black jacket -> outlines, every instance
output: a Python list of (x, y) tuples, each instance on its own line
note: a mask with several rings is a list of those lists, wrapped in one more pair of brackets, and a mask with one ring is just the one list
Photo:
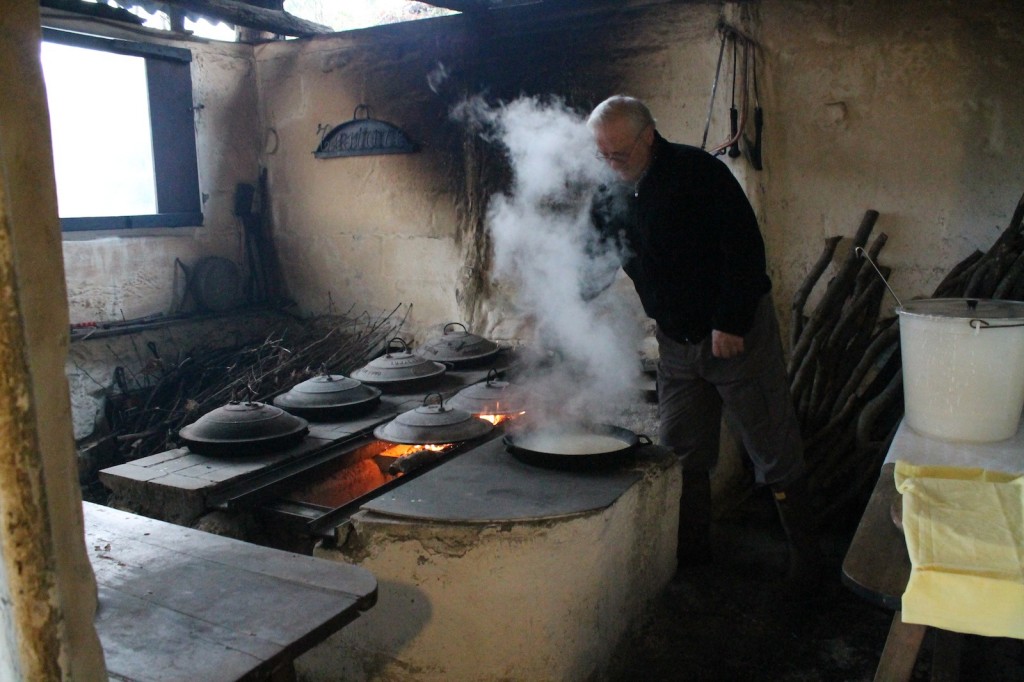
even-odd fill
[(621, 183), (601, 189), (594, 205), (593, 218), (601, 236), (621, 249), (623, 269), (632, 279), (647, 315), (671, 338), (683, 342), (699, 342), (714, 329), (742, 336), (750, 330), (758, 301), (772, 288), (766, 269), (764, 245), (754, 213), (740, 185), (723, 162), (697, 147), (670, 143), (656, 133), (651, 166), (635, 188)]

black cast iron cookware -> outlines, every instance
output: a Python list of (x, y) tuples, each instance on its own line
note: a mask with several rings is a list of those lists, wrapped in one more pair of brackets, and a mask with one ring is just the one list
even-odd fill
[(311, 378), (296, 385), (286, 392), (274, 398), (273, 404), (294, 415), (314, 420), (344, 419), (358, 416), (370, 412), (378, 405), (381, 394), (381, 390), (343, 375), (334, 375), (324, 373)]
[(373, 360), (363, 367), (352, 372), (350, 377), (363, 383), (388, 391), (404, 392), (426, 387), (441, 379), (448, 367), (444, 364), (425, 359), (410, 352), (407, 343), (400, 337), (394, 337), (388, 341), (384, 355)]
[(244, 456), (278, 451), (300, 442), (308, 432), (308, 423), (303, 419), (290, 414), (277, 407), (254, 401), (232, 401), (221, 407), (216, 408), (180, 430), (178, 435), (187, 445), (190, 450), (198, 454), (223, 456), (228, 455)]
[(520, 428), (506, 434), (503, 438), (507, 451), (523, 462), (540, 467), (571, 470), (600, 470), (622, 465), (631, 461), (638, 447), (651, 444), (650, 438), (621, 427), (604, 424), (573, 424), (561, 426), (549, 425)]
[(484, 436), (494, 428), (492, 424), (465, 411), (450, 407), (444, 404), (441, 394), (433, 393), (425, 396), (422, 405), (412, 410), (402, 413), (389, 422), (379, 426), (374, 430), (374, 437), (384, 441), (405, 444), (445, 444), (470, 440)]
[[(441, 336), (431, 339), (413, 351), (414, 354), (427, 360), (449, 364), (455, 367), (467, 366), (479, 364), (494, 357), (500, 350), (499, 346), (494, 342), (470, 332), (463, 324), (456, 322), (449, 322), (443, 327)], [(460, 327), (461, 331), (454, 328)]]

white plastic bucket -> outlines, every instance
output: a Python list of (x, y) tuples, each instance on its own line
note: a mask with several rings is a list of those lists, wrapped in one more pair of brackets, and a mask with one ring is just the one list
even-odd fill
[(906, 423), (921, 434), (943, 440), (982, 443), (1008, 439), (1016, 434), (1024, 407), (1024, 302), (974, 299), (923, 299), (909, 302), (896, 310), (899, 315)]

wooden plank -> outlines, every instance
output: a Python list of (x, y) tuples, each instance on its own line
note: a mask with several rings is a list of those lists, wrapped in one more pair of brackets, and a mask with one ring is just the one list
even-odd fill
[(897, 611), (894, 615), (888, 636), (874, 678), (875, 682), (903, 682), (910, 679), (927, 627), (922, 625), (903, 623), (901, 615), (901, 611)]
[(360, 567), (269, 549), (85, 502), (86, 544), (99, 587), (100, 607), (97, 616), (97, 628), (113, 679), (152, 681), (199, 679), (211, 681), (243, 679), (251, 675), (269, 675), (343, 626), (376, 601), (376, 578)]
[(899, 502), (900, 496), (894, 484), (894, 463), (884, 465), (843, 562), (842, 569), (843, 582), (853, 591), (874, 604), (897, 611), (901, 608), (901, 599), (910, 575), (911, 566), (903, 533), (895, 524), (892, 517), (893, 504)]

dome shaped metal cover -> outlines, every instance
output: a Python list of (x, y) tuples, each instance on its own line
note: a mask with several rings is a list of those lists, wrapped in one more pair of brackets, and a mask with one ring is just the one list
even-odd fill
[[(397, 337), (388, 342), (385, 355), (376, 358), (363, 367), (352, 372), (351, 378), (364, 383), (383, 387), (404, 385), (412, 383), (424, 383), (428, 380), (441, 377), (447, 369), (445, 365), (419, 357), (409, 352), (407, 344), (403, 339)], [(393, 352), (392, 345), (398, 341), (402, 347), (401, 351)]]
[(348, 413), (373, 407), (379, 402), (381, 391), (371, 386), (364, 385), (359, 381), (342, 375), (320, 374), (296, 385), (286, 392), (276, 397), (273, 402), (275, 406), (301, 414), (307, 413), (311, 416), (318, 414), (335, 414)]
[[(377, 439), (395, 443), (410, 444), (443, 444), (475, 439), (489, 433), (493, 427), (489, 422), (476, 417), (471, 413), (444, 405), (440, 394), (434, 393), (425, 397), (422, 405), (414, 409), (401, 414), (389, 422), (376, 428), (373, 433)], [(437, 402), (430, 402), (435, 396)]]
[(254, 401), (232, 401), (221, 407), (216, 408), (180, 430), (179, 437), (186, 442), (191, 451), (201, 454), (234, 454), (245, 455), (269, 452), (286, 447), (299, 441), (308, 433), (308, 422), (277, 407)]
[(523, 389), (499, 378), (495, 370), (491, 370), (488, 374), (486, 381), (473, 384), (463, 389), (448, 401), (448, 406), (463, 410), (475, 415), (507, 415), (518, 414), (526, 410), (527, 394)]
[[(498, 353), (500, 349), (496, 343), (468, 331), (462, 323), (450, 322), (444, 326), (441, 336), (430, 340), (415, 350), (415, 354), (425, 359), (456, 364), (477, 362), (489, 358)], [(461, 327), (462, 331), (454, 330), (455, 326)]]

